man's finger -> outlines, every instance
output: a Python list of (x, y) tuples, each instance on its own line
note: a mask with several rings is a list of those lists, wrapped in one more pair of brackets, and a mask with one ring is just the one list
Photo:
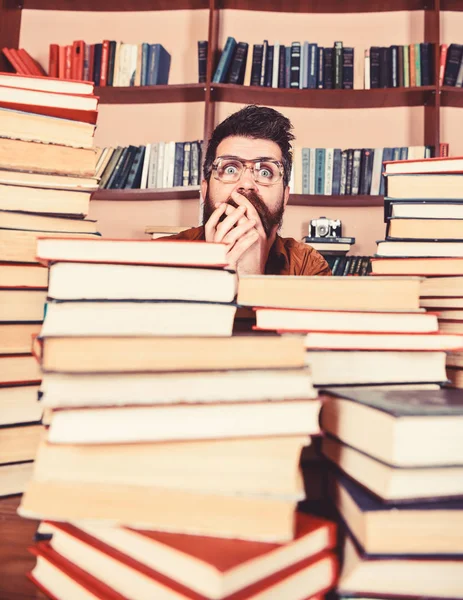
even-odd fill
[(230, 267), (235, 268), (238, 261), (245, 252), (258, 241), (259, 237), (257, 230), (253, 228), (239, 239), (232, 248), (227, 254), (227, 259)]
[(246, 216), (250, 219), (256, 219), (256, 230), (262, 235), (266, 236), (265, 230), (264, 230), (260, 216), (258, 212), (251, 202), (242, 194), (234, 190), (231, 194), (232, 199), (240, 206), (244, 206), (246, 210)]
[(242, 224), (235, 227), (225, 235), (222, 241), (224, 243), (232, 246), (238, 240), (245, 234), (255, 226), (256, 222), (252, 219), (253, 220), (247, 220)]
[(237, 223), (244, 215), (245, 211), (245, 207), (240, 207), (236, 208), (230, 207), (231, 211), (225, 219), (217, 225), (216, 230), (214, 237), (214, 242), (222, 242), (224, 237), (230, 230), (234, 228)]
[(205, 239), (210, 242), (214, 241), (214, 237), (217, 224), (218, 224), (221, 217), (224, 214), (227, 207), (224, 202), (213, 212), (208, 220), (205, 225)]

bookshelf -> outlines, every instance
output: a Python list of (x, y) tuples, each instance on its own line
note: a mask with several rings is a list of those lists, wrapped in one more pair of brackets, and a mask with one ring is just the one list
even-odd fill
[[(40, 28), (48, 11), (53, 11), (60, 24), (60, 14), (70, 11), (80, 23), (80, 34), (76, 35), (77, 28), (67, 32), (69, 39), (89, 38), (98, 29), (84, 13), (93, 13), (101, 25), (101, 13), (105, 13), (105, 20), (114, 23), (99, 34), (99, 40), (113, 32), (113, 39), (125, 39), (121, 33), (126, 26), (133, 35), (132, 13), (140, 13), (140, 19), (145, 20), (144, 12), (159, 11), (159, 18), (165, 13), (176, 19), (186, 11), (194, 15), (190, 30), (187, 84), (175, 77), (171, 85), (140, 88), (97, 88), (103, 110), (122, 111), (125, 121), (132, 110), (143, 120), (150, 111), (155, 119), (158, 113), (165, 131), (164, 107), (180, 112), (188, 105), (198, 107), (184, 120), (195, 124), (198, 139), (201, 135), (207, 139), (216, 123), (230, 112), (247, 103), (253, 103), (286, 108), (291, 119), (294, 111), (300, 123), (299, 113), (310, 109), (311, 123), (319, 117), (324, 120), (333, 108), (359, 120), (358, 113), (362, 111), (366, 130), (371, 124), (370, 113), (376, 115), (391, 114), (390, 109), (408, 108), (418, 111), (410, 143), (438, 146), (441, 136), (443, 107), (459, 108), (463, 106), (463, 90), (445, 87), (440, 88), (438, 82), (438, 51), (440, 43), (460, 40), (458, 36), (443, 40), (442, 23), (446, 11), (457, 11), (463, 14), (463, 0), (306, 0), (255, 0), (250, 3), (244, 0), (99, 0), (4, 0), (0, 12), (0, 42), (17, 48), (20, 43), (34, 53), (28, 42), (32, 34), (41, 38), (37, 43), (42, 49), (42, 61), (49, 42), (60, 40)], [(391, 37), (390, 43), (407, 43), (405, 36), (409, 33), (411, 42), (425, 41), (435, 43), (435, 84), (428, 87), (362, 90), (294, 90), (239, 86), (228, 84), (212, 84), (211, 80), (226, 34), (254, 43), (249, 31), (260, 41), (265, 37), (273, 38), (280, 27), (286, 43), (290, 38), (303, 39), (299, 34), (303, 22), (319, 24), (322, 18), (331, 40), (345, 38), (350, 26), (358, 20), (363, 29), (367, 19), (372, 20), (369, 46), (381, 34), (380, 44)], [(382, 197), (322, 196), (291, 195), (290, 205), (296, 207), (314, 207), (340, 209), (371, 209), (375, 219), (380, 216)], [(101, 190), (95, 196), (95, 200), (134, 202), (152, 200), (194, 200), (199, 196), (196, 190), (174, 191), (121, 191)], [(196, 42), (192, 48), (192, 40), (209, 39), (209, 48), (206, 84), (196, 84)], [(170, 49), (173, 58), (177, 52), (186, 53), (181, 40), (184, 29), (179, 29), (178, 35), (172, 34), (168, 45), (155, 32), (151, 35)], [(388, 24), (408, 12), (417, 23), (402, 28), (402, 42)], [(25, 12), (33, 12), (40, 20), (33, 29), (24, 18)], [(348, 142), (357, 147), (375, 145), (364, 136)], [(297, 146), (315, 146), (307, 133)], [(349, 146), (326, 139), (324, 146)], [(400, 145), (400, 140), (395, 144), (377, 140), (376, 145)], [(273, 31), (267, 35), (266, 24), (273, 21)], [(133, 143), (147, 143), (136, 138), (142, 126), (134, 134)], [(113, 31), (115, 19), (121, 21), (118, 31)], [(236, 27), (242, 21), (251, 22), (246, 32), (246, 24)], [(119, 10), (127, 13), (127, 18), (116, 15)], [(327, 45), (326, 40), (317, 38), (318, 43)], [(0, 61), (0, 68), (6, 68), (6, 64)], [(397, 129), (403, 128), (399, 119)], [(286, 26), (294, 22), (294, 29)], [(309, 218), (317, 216), (313, 210)], [(202, 124), (196, 115), (202, 115)], [(66, 20), (62, 28), (70, 25)], [(173, 132), (169, 139), (176, 139)]]

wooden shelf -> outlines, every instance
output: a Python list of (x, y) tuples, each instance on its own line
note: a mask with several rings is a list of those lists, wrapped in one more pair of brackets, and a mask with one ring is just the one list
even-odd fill
[(311, 108), (370, 108), (412, 106), (422, 106), (429, 103), (435, 90), (435, 86), (426, 86), (415, 88), (387, 88), (364, 90), (352, 90), (336, 89), (332, 90), (314, 89), (287, 89), (227, 84), (211, 84), (213, 101), (262, 104), (276, 106)]
[(441, 0), (440, 3), (440, 10), (443, 11), (463, 11), (463, 4), (461, 0)]
[(12, 4), (16, 4), (15, 8), (42, 10), (91, 11), (103, 11), (107, 12), (124, 11), (148, 11), (171, 10), (194, 9), (209, 9), (209, 0), (139, 0), (135, 1), (119, 0), (14, 0), (10, 0)]
[(447, 86), (444, 86), (441, 90), (441, 105), (449, 107), (463, 107), (463, 88)]
[(371, 207), (375, 206), (382, 207), (384, 204), (384, 196), (361, 195), (354, 196), (348, 195), (336, 196), (320, 195), (291, 194), (289, 200), (288, 204), (295, 206), (308, 206), (331, 207)]
[(92, 194), (91, 201), (152, 201), (175, 200), (199, 200), (199, 186), (186, 187), (157, 190), (149, 189), (128, 189), (118, 190), (106, 189), (98, 190)]
[[(309, 0), (252, 0), (252, 3), (247, 0), (218, 0), (218, 8), (260, 11), (289, 12), (302, 13), (347, 13), (370, 12), (403, 11), (424, 10), (429, 3), (424, 0)], [(458, 2), (458, 0), (453, 0), (453, 2)]]
[(121, 87), (95, 87), (95, 93), (100, 99), (100, 104), (149, 104), (162, 103), (185, 102), (197, 102), (204, 101), (205, 97), (205, 84), (194, 83), (196, 84), (165, 85), (149, 86)]

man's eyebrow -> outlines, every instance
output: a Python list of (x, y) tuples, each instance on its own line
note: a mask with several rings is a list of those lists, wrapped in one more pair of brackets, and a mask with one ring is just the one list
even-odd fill
[(246, 162), (247, 161), (274, 161), (281, 162), (279, 161), (275, 157), (269, 156), (262, 156), (251, 159), (247, 159), (234, 155), (222, 155), (217, 157), (217, 159), (234, 159)]

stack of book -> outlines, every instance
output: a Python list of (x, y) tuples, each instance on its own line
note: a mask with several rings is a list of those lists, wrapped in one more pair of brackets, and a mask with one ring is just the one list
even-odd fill
[(202, 146), (202, 141), (182, 142), (172, 142), (151, 143), (145, 146), (111, 147), (100, 149), (96, 175), (100, 177), (99, 189), (161, 189), (191, 186), (199, 186), (201, 180)]
[(22, 492), (32, 470), (32, 464), (41, 432), (41, 408), (37, 401), (37, 392), (41, 377), (40, 370), (32, 354), (32, 338), (39, 333), (47, 294), (48, 271), (37, 263), (36, 242), (38, 237), (61, 234), (88, 237), (96, 233), (95, 222), (82, 219), (88, 212), (90, 193), (98, 186), (95, 178), (95, 152), (92, 147), (94, 125), (74, 119), (84, 114), (93, 120), (93, 110), (76, 109), (81, 102), (86, 106), (97, 106), (92, 85), (75, 82), (61, 82), (43, 78), (0, 73), (0, 334), (0, 495)]
[[(463, 294), (463, 158), (454, 157), (412, 161), (386, 162), (387, 189), (388, 195), (385, 200), (386, 240), (378, 243), (377, 255), (372, 261), (372, 273), (376, 275), (417, 275), (426, 277), (421, 286), (421, 307), (438, 313), (439, 328), (442, 333), (463, 334), (462, 298)], [(453, 352), (448, 355), (448, 375), (454, 386), (461, 387), (462, 383), (461, 373), (463, 353)]]
[(248, 276), (240, 278), (238, 305), (256, 308), (256, 329), (262, 330), (305, 334), (304, 345), (307, 351), (306, 359), (311, 368), (313, 384), (320, 387), (339, 385), (409, 385), (436, 388), (437, 384), (446, 380), (445, 365), (445, 350), (463, 349), (463, 336), (439, 334), (437, 316), (425, 313), (420, 307), (420, 278), (362, 277), (337, 277)]
[(86, 43), (82, 40), (77, 40), (67, 45), (50, 44), (49, 53), (49, 76), (62, 79), (70, 79), (94, 82), (95, 86), (129, 86), (164, 85), (168, 84), (171, 56), (160, 43), (144, 43), (134, 44), (111, 40), (104, 40), (100, 43), (90, 44)]
[(48, 436), (39, 449), (33, 478), (22, 500), (20, 515), (51, 521), (52, 539), (35, 547), (38, 560), (31, 578), (56, 598), (69, 598), (83, 587), (98, 597), (137, 598), (153, 598), (159, 595), (188, 598), (256, 598), (272, 593), (277, 597), (307, 598), (332, 587), (336, 576), (333, 523), (295, 512), (298, 502), (304, 497), (299, 462), (302, 448), (310, 443), (309, 435), (318, 433), (320, 404), (307, 368), (301, 338), (260, 334), (232, 336), (237, 280), (236, 273), (225, 269), (227, 247), (222, 244), (176, 241), (165, 243), (146, 241), (47, 239), (38, 241), (38, 258), (50, 266), (48, 309), (40, 336), (43, 377), (41, 399), (49, 424)]
[(4, 47), (2, 49), (2, 53), (14, 69), (16, 73), (23, 75), (27, 75), (44, 76), (46, 73), (42, 66), (23, 48), (18, 48), (20, 49)]
[(463, 501), (463, 398), (458, 390), (419, 391), (391, 390), (354, 390), (346, 388), (330, 392), (325, 396), (321, 416), (321, 425), (324, 432), (322, 451), (333, 465), (332, 496), (345, 527), (343, 566), (337, 591), (341, 598), (362, 597), (396, 598), (403, 597), (461, 598), (463, 594)]

